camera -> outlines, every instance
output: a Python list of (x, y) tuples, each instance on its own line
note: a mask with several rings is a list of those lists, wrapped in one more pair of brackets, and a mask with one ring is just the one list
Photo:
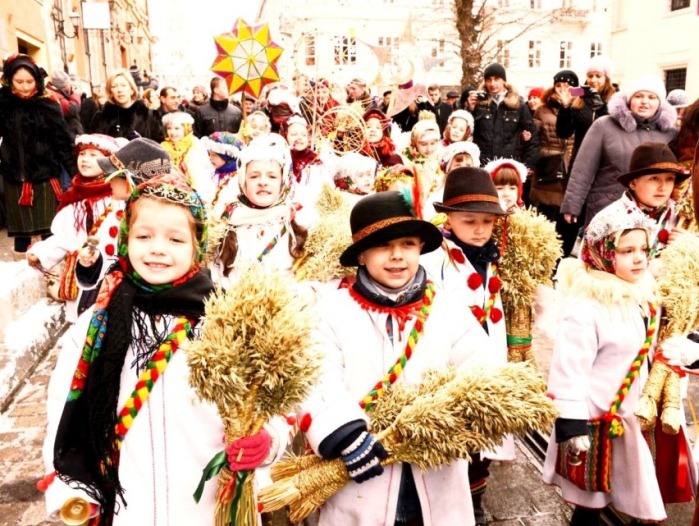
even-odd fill
[(488, 98), (488, 94), (486, 91), (482, 91), (478, 90), (479, 91), (475, 91), (477, 101), (486, 101)]

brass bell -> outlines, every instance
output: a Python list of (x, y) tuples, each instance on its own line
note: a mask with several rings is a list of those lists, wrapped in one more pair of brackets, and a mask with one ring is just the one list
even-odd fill
[(74, 526), (82, 526), (88, 524), (90, 516), (90, 505), (86, 500), (79, 497), (73, 497), (66, 501), (61, 508), (59, 516), (63, 524)]

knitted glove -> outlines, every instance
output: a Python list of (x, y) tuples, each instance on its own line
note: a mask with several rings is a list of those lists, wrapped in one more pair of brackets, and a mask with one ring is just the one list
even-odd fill
[(565, 442), (566, 446), (570, 452), (574, 455), (578, 455), (587, 452), (590, 448), (590, 441), (589, 436), (585, 435), (581, 436), (577, 436), (570, 439)]
[(225, 448), (231, 471), (245, 471), (252, 470), (260, 466), (269, 455), (272, 441), (269, 432), (263, 428), (257, 434), (247, 437), (240, 438)]
[(676, 336), (668, 339), (661, 344), (662, 354), (665, 358), (668, 364), (672, 366), (688, 366), (699, 360), (699, 344), (698, 344), (683, 336)]
[(342, 460), (344, 461), (350, 476), (355, 482), (360, 483), (382, 474), (384, 470), (380, 462), (388, 457), (388, 455), (384, 448), (374, 435), (364, 431), (346, 448), (341, 451)]

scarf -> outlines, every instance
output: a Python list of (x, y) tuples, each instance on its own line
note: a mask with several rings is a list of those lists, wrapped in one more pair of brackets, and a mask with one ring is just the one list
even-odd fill
[(369, 156), (374, 158), (378, 158), (379, 160), (388, 158), (396, 153), (394, 144), (389, 136), (383, 135), (381, 139), (375, 143), (364, 142), (363, 152)]
[(93, 211), (95, 203), (101, 200), (111, 196), (111, 185), (104, 182), (104, 176), (92, 178), (86, 178), (77, 173), (72, 180), (70, 188), (64, 193), (61, 196), (59, 204), (56, 209), (56, 213), (67, 206), (75, 203), (74, 212), (74, 224), (76, 231), (82, 230), (89, 231), (94, 220)]
[(292, 168), (292, 172), (297, 182), (301, 181), (304, 168), (317, 162), (318, 160), (318, 154), (309, 148), (299, 151), (293, 149), (291, 150)]
[(194, 136), (192, 133), (188, 133), (184, 138), (178, 141), (173, 141), (169, 138), (162, 142), (161, 144), (170, 155), (171, 159), (172, 165), (178, 168), (182, 173), (186, 173), (186, 167), (183, 165), (185, 157), (193, 145), (194, 141)]
[(415, 276), (410, 282), (400, 289), (389, 289), (376, 282), (369, 274), (365, 267), (361, 266), (358, 269), (356, 281), (353, 286), (353, 290), (370, 302), (379, 306), (386, 307), (399, 307), (412, 304), (421, 299), (424, 294), (426, 286), (426, 273), (423, 267), (419, 266)]

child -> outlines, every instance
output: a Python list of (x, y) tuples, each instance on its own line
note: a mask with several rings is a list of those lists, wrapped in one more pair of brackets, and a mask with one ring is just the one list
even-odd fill
[(215, 132), (209, 136), (201, 139), (207, 151), (211, 162), (214, 167), (217, 189), (211, 203), (211, 207), (213, 211), (213, 217), (220, 217), (226, 204), (230, 203), (237, 196), (238, 188), (238, 182), (236, 176), (238, 168), (238, 162), (241, 151), (245, 148), (245, 144), (236, 135), (229, 132)]
[(472, 135), (474, 124), (473, 116), (467, 110), (456, 110), (450, 114), (447, 122), (447, 126), (444, 131), (442, 145), (446, 147), (453, 143), (472, 140)]
[[(441, 368), (451, 364), (466, 366), (487, 361), (485, 335), (463, 304), (445, 291), (436, 292), (419, 263), (419, 255), (439, 248), (441, 236), (436, 227), (415, 217), (415, 212), (400, 192), (389, 191), (370, 195), (360, 200), (352, 210), (350, 220), (353, 242), (340, 257), (341, 265), (358, 267), (357, 282), (350, 288), (330, 292), (318, 310), (322, 314), (321, 343), (325, 352), (325, 369), (316, 391), (302, 406), (302, 421), (308, 422), (306, 436), (314, 451), (325, 459), (342, 458), (356, 483), (350, 483), (333, 496), (321, 509), (319, 526), (347, 524), (366, 526), (404, 524), (473, 525), (473, 511), (470, 501), (462, 497), (468, 486), (468, 464), (462, 460), (424, 472), (410, 464), (382, 466), (378, 463), (386, 456), (383, 447), (367, 429), (367, 415), (358, 404), (386, 374), (391, 365), (405, 357), (411, 331), (419, 330), (414, 350), (400, 372), (390, 378), (390, 382), (418, 384), (427, 369)], [(417, 311), (428, 309), (422, 329), (414, 329)]]
[(353, 205), (362, 197), (372, 193), (377, 164), (374, 160), (358, 153), (351, 152), (341, 156), (336, 165), (336, 172), (334, 180), (336, 187), (343, 191), (343, 194)]
[(502, 208), (508, 212), (513, 212), (519, 207), (525, 206), (522, 199), (523, 185), (527, 177), (527, 168), (521, 163), (512, 159), (499, 159), (489, 162), (484, 168), (491, 176), (501, 201)]
[(469, 166), (480, 167), (480, 150), (474, 142), (462, 141), (451, 144), (443, 150), (440, 162), (440, 167), (443, 173), (447, 174), (456, 168)]
[(187, 113), (178, 111), (165, 114), (162, 119), (167, 137), (161, 144), (168, 152), (171, 158), (172, 165), (180, 171), (185, 177), (186, 182), (195, 190), (206, 204), (211, 203), (216, 189), (216, 184), (214, 180), (214, 168), (207, 155), (206, 149), (194, 135), (192, 129), (194, 118)]
[(105, 248), (108, 241), (113, 238), (115, 223), (109, 216), (118, 212), (124, 207), (118, 203), (112, 202), (110, 185), (105, 182), (104, 174), (97, 162), (99, 158), (113, 154), (118, 148), (116, 141), (107, 135), (81, 135), (76, 138), (77, 164), (79, 173), (73, 178), (70, 188), (62, 196), (51, 226), (52, 236), (31, 246), (27, 253), (27, 260), (30, 266), (49, 270), (61, 261), (66, 260), (66, 266), (61, 277), (61, 292), (66, 301), (66, 321), (74, 323), (80, 314), (92, 304), (96, 297), (96, 291), (91, 291), (79, 286), (75, 274), (78, 251), (90, 243), (95, 243)]
[(276, 134), (264, 134), (253, 140), (241, 154), (238, 180), (240, 192), (235, 201), (226, 204), (222, 219), (226, 224), (226, 231), (220, 245), (216, 250), (218, 257), (212, 266), (214, 279), (225, 288), (238, 276), (237, 268), (255, 262), (287, 272), (291, 271), (295, 260), (302, 256), (307, 233), (306, 229), (297, 224), (294, 216), (295, 208), (290, 201), (291, 183), (291, 160), (287, 144), (282, 137)]
[[(488, 343), (480, 352), (488, 354), (493, 363), (502, 364), (507, 363), (507, 347), (506, 330), (500, 293), (501, 284), (498, 274), (499, 249), (492, 237), (493, 228), (497, 217), (506, 215), (500, 204), (500, 199), (488, 172), (479, 168), (458, 168), (447, 175), (442, 202), (434, 202), (434, 209), (447, 215), (444, 227), (448, 235), (440, 250), (422, 258), (423, 264), (439, 288), (456, 292), (460, 302), (469, 311), (469, 320), (477, 320), (480, 334)], [(509, 460), (514, 459), (514, 444), (511, 437), (495, 452), (475, 456), (469, 467), (470, 486), (477, 525), (487, 524), (482, 499), (487, 487), (488, 467), (492, 459)]]
[[(208, 271), (198, 267), (206, 248), (205, 208), (197, 195), (178, 178), (166, 176), (141, 184), (129, 199), (120, 229), (119, 264), (105, 279), (93, 312), (86, 311), (65, 343), (50, 382), (48, 400), (48, 430), (44, 448), (45, 465), (50, 474), (41, 482), (46, 488), (47, 512), (53, 517), (66, 500), (77, 495), (93, 503), (92, 514), (101, 513), (100, 524), (198, 524), (212, 520), (216, 504), (216, 484), (208, 484), (198, 505), (191, 495), (206, 463), (223, 448), (221, 438), (225, 430), (214, 405), (200, 402), (188, 382), (189, 374), (185, 347), (188, 339), (195, 337), (206, 298), (214, 290)], [(252, 438), (260, 448), (249, 463), (258, 467), (270, 454), (270, 427)], [(231, 462), (245, 458), (238, 442), (226, 449)], [(117, 417), (121, 408), (131, 407), (129, 419)], [(140, 386), (137, 398), (134, 387)], [(143, 390), (150, 395), (144, 400)]]
[(264, 112), (257, 110), (248, 115), (243, 121), (238, 137), (246, 146), (253, 139), (264, 133), (271, 133), (271, 123), (268, 116)]
[[(647, 269), (653, 223), (636, 208), (623, 211), (606, 209), (595, 216), (585, 231), (580, 260), (564, 259), (559, 266), (557, 277), (558, 287), (566, 297), (555, 343), (549, 376), (549, 391), (561, 414), (550, 439), (544, 469), (544, 482), (559, 486), (565, 500), (576, 504), (571, 526), (598, 525), (600, 510), (610, 504), (617, 510), (633, 518), (633, 524), (662, 522), (666, 516), (651, 449), (634, 412), (648, 374), (655, 350), (656, 331), (660, 318), (657, 308), (654, 281)], [(611, 483), (606, 493), (601, 483), (593, 484), (599, 477), (590, 477), (584, 482), (575, 477), (575, 465), (586, 466), (588, 461), (596, 474), (611, 473)], [(658, 443), (658, 468), (672, 472), (677, 461), (670, 449)], [(600, 450), (611, 448), (611, 459), (603, 464), (596, 461)], [(684, 447), (692, 467), (690, 446), (685, 442)], [(681, 434), (667, 439), (687, 442)], [(593, 428), (588, 421), (597, 421)], [(591, 441), (595, 447), (589, 452)]]
[(390, 136), (391, 124), (391, 119), (387, 117), (383, 112), (376, 108), (370, 108), (363, 114), (363, 119), (366, 123), (367, 133), (367, 137), (361, 153), (374, 159), (379, 163), (381, 167), (386, 168), (402, 163), (401, 157), (396, 152), (396, 148)]

